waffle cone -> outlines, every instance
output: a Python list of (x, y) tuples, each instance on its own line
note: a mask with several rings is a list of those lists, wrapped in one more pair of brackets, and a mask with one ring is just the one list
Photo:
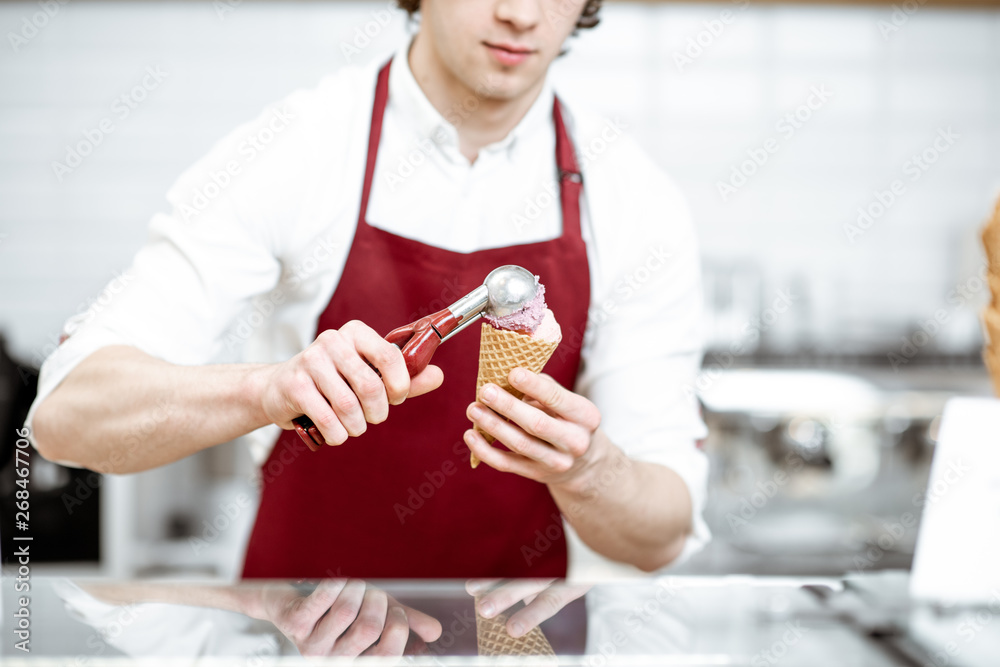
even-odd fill
[(995, 354), (1000, 354), (1000, 309), (990, 306), (983, 310), (982, 317), (987, 338), (986, 344), (988, 349), (992, 349)]
[(982, 231), (981, 236), (990, 269), (993, 274), (1000, 275), (1000, 201), (998, 201), (997, 207), (991, 220), (987, 222)]
[(992, 295), (991, 306), (995, 309), (1000, 310), (1000, 267), (994, 267), (988, 277), (990, 288)]
[(1000, 398), (1000, 347), (996, 346), (992, 348), (985, 348), (983, 357), (992, 379), (995, 395)]
[[(541, 371), (560, 342), (542, 340), (516, 332), (497, 329), (485, 322), (481, 329), (481, 339), (477, 385), (477, 396), (480, 389), (487, 383), (494, 383), (519, 399), (524, 395), (509, 384), (508, 377), (511, 370), (520, 366), (536, 373)], [(470, 453), (470, 464), (474, 469), (480, 462), (474, 453)], [(494, 439), (489, 434), (480, 432), (489, 443)]]
[(478, 597), (476, 618), (478, 649), (478, 655), (489, 657), (512, 656), (551, 656), (551, 662), (544, 660), (539, 664), (559, 664), (554, 651), (541, 629), (536, 627), (520, 638), (511, 637), (506, 631), (507, 614), (502, 613), (490, 619), (485, 618), (478, 613)]

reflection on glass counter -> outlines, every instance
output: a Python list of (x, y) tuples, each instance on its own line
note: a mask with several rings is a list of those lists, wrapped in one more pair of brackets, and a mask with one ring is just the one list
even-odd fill
[[(1000, 610), (1000, 597), (976, 607), (943, 607), (917, 603), (908, 598), (908, 574), (893, 572), (839, 579), (665, 577), (583, 586), (545, 580), (386, 582), (334, 579), (309, 582), (272, 581), (224, 585), (208, 582), (135, 581), (121, 582), (45, 577), (31, 581), (28, 653), (15, 649), (16, 634), (5, 628), (2, 646), (5, 664), (57, 658), (60, 664), (87, 665), (146, 657), (210, 658), (248, 666), (298, 660), (300, 655), (355, 657), (359, 664), (384, 663), (386, 656), (406, 656), (405, 664), (616, 665), (705, 664), (751, 665), (991, 665), (1000, 653), (1000, 623), (991, 622)], [(3, 585), (4, 625), (8, 627), (18, 606), (15, 577), (5, 577)]]

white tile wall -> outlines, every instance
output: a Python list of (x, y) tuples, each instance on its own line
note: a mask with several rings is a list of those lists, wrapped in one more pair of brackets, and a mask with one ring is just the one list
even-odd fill
[[(559, 91), (568, 99), (629, 120), (630, 131), (679, 182), (692, 202), (708, 265), (751, 264), (760, 272), (764, 298), (798, 278), (809, 296), (809, 320), (800, 329), (822, 347), (861, 349), (896, 339), (912, 323), (932, 314), (955, 284), (975, 271), (975, 231), (1000, 189), (1000, 11), (920, 9), (897, 31), (881, 35), (878, 22), (891, 20), (892, 7), (813, 7), (612, 3), (604, 8), (601, 27), (581, 34), (553, 70)], [(242, 2), (221, 17), (210, 2), (74, 2), (67, 4), (17, 53), (6, 37), (40, 9), (34, 2), (0, 3), (0, 237), (0, 326), (26, 360), (36, 362), (64, 320), (130, 260), (172, 180), (237, 123), (254, 116), (262, 106), (346, 63), (342, 48), (385, 2)], [(962, 137), (856, 244), (849, 243), (841, 228), (900, 172), (906, 158), (929, 145), (937, 128), (952, 125)], [(50, 167), (85, 130), (109, 114), (113, 100), (139, 82), (147, 66), (161, 66), (170, 76), (61, 184)], [(768, 137), (779, 137), (781, 150), (728, 202), (722, 202), (714, 185)], [(776, 123), (806, 100), (813, 85), (825, 85), (834, 95), (789, 139), (777, 134)], [(408, 32), (405, 15), (397, 11), (357, 60), (383, 59)], [(678, 69), (674, 56), (698, 38), (708, 44), (694, 62)], [(732, 19), (711, 41), (704, 34), (726, 11)]]

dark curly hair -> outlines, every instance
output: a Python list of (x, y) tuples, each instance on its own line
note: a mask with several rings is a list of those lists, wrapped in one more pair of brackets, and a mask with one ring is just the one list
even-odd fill
[[(576, 25), (577, 29), (593, 28), (601, 21), (597, 15), (601, 7), (603, 0), (586, 0), (581, 16)], [(397, 5), (411, 16), (415, 13), (419, 11), (420, 4), (420, 0), (396, 0)]]

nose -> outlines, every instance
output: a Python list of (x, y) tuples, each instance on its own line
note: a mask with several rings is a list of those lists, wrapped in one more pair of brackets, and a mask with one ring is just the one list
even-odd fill
[(495, 16), (499, 21), (510, 24), (518, 32), (529, 30), (538, 24), (541, 14), (541, 10), (539, 0), (498, 0), (495, 11)]

